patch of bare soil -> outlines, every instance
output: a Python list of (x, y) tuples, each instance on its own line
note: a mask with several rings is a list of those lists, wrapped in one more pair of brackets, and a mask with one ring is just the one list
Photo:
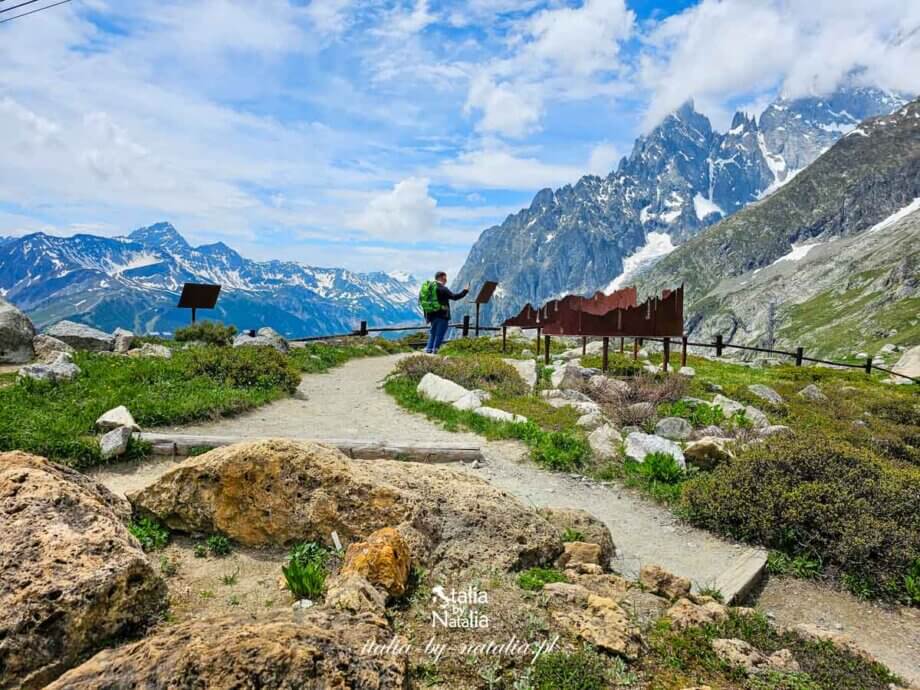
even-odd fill
[(203, 545), (204, 541), (174, 534), (171, 542), (165, 548), (149, 555), (163, 575), (168, 587), (170, 622), (183, 622), (216, 615), (243, 614), (253, 619), (267, 618), (281, 608), (290, 608), (293, 602), (290, 592), (282, 587), (281, 567), (286, 561), (286, 551), (279, 549), (259, 549), (234, 546), (231, 553), (225, 556), (195, 556), (195, 545)]
[(775, 623), (785, 626), (792, 626), (803, 623), (817, 625), (833, 632), (848, 635), (858, 646), (871, 654), (897, 674), (914, 684), (920, 684), (920, 608), (893, 607), (862, 601), (845, 592), (838, 591), (820, 583), (791, 578), (770, 577), (757, 601), (757, 608), (773, 618)]

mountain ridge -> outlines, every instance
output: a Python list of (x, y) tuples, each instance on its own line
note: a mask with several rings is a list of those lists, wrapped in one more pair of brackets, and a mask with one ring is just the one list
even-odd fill
[(40, 232), (0, 242), (0, 294), (28, 312), (41, 328), (64, 318), (85, 322), (100, 328), (129, 327), (140, 333), (168, 333), (189, 321), (187, 312), (174, 307), (184, 282), (205, 282), (222, 284), (222, 293), (216, 309), (206, 314), (246, 329), (269, 324), (287, 336), (307, 336), (349, 331), (362, 319), (373, 325), (418, 321), (414, 278), (407, 276), (401, 281), (381, 272), (364, 274), (337, 268), (312, 267), (295, 262), (274, 260), (262, 262), (247, 259), (221, 241), (194, 247), (168, 222), (162, 222), (134, 230), (126, 236), (104, 237), (87, 234), (59, 237)]

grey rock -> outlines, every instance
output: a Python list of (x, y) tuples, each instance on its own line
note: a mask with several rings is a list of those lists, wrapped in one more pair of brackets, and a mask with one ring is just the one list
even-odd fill
[(30, 319), (20, 310), (0, 297), (0, 363), (17, 364), (29, 363), (33, 356), (33, 339), (35, 335), (35, 329)]
[(421, 397), (438, 402), (452, 404), (464, 397), (468, 395), (470, 391), (452, 381), (429, 372), (424, 375), (417, 387), (417, 392)]
[(534, 359), (524, 360), (508, 358), (503, 361), (513, 367), (527, 386), (532, 389), (536, 386), (538, 378), (536, 363)]
[(102, 351), (112, 351), (114, 346), (114, 336), (86, 325), (65, 320), (55, 324), (50, 328), (46, 330), (46, 334), (64, 342), (77, 350)]
[(474, 410), (482, 406), (491, 397), (489, 393), (483, 390), (470, 390), (457, 400), (452, 403), (452, 406), (460, 410)]
[(626, 438), (626, 446), (625, 453), (627, 457), (640, 462), (644, 462), (646, 456), (655, 453), (661, 453), (672, 456), (681, 468), (686, 468), (686, 462), (681, 448), (674, 442), (656, 435), (635, 432), (629, 434)]
[(592, 402), (591, 398), (585, 394), (573, 389), (548, 389), (541, 391), (541, 397), (547, 400), (558, 399), (581, 402)]
[(132, 347), (134, 343), (135, 337), (134, 333), (129, 330), (118, 328), (113, 332), (114, 340), (113, 351), (120, 354), (126, 354)]
[(276, 331), (269, 327), (263, 327), (257, 330), (256, 338), (264, 338), (272, 342), (272, 346), (279, 351), (285, 353), (289, 351), (290, 346), (287, 340)]
[(606, 423), (606, 420), (602, 413), (598, 412), (593, 412), (582, 415), (575, 424), (579, 427), (590, 431), (596, 429)]
[(784, 403), (782, 396), (773, 389), (763, 384), (750, 384), (748, 389), (752, 394), (761, 399), (777, 405)]
[(122, 405), (107, 411), (96, 420), (95, 427), (99, 430), (104, 431), (108, 431), (122, 427), (126, 427), (134, 431), (141, 431), (127, 407)]
[(826, 395), (814, 384), (809, 384), (798, 392), (799, 396), (813, 402), (822, 402), (828, 399)]
[(167, 346), (151, 343), (144, 343), (141, 347), (127, 351), (128, 356), (135, 357), (154, 357), (168, 359), (172, 357), (172, 350)]
[(693, 430), (691, 425), (685, 419), (678, 417), (667, 417), (662, 419), (656, 424), (655, 433), (660, 436), (670, 440), (684, 440), (690, 437)]
[(678, 374), (684, 377), (691, 378), (695, 377), (696, 373), (694, 368), (689, 366), (683, 366), (678, 369)]
[(75, 352), (71, 346), (64, 342), (46, 334), (39, 334), (34, 337), (33, 344), (36, 360), (41, 363), (50, 363), (54, 361), (58, 358), (58, 354), (63, 353), (71, 354)]
[(524, 416), (512, 413), (502, 410), (485, 406), (480, 407), (472, 410), (474, 414), (491, 419), (495, 421), (515, 423), (525, 423), (529, 420)]
[(570, 362), (557, 366), (551, 374), (551, 385), (556, 388), (573, 388), (578, 386), (589, 378), (588, 372), (578, 365)]
[(762, 437), (767, 437), (777, 435), (784, 435), (788, 434), (790, 435), (794, 433), (790, 427), (783, 425), (771, 425), (758, 429), (758, 435)]
[(596, 459), (603, 461), (608, 461), (619, 457), (622, 438), (619, 432), (611, 424), (603, 424), (597, 428), (588, 435), (588, 442), (593, 454)]
[(718, 393), (714, 398), (711, 404), (715, 407), (719, 407), (725, 416), (729, 417), (736, 413), (745, 409), (744, 405), (738, 402), (728, 398)]
[(269, 334), (264, 335), (260, 335), (261, 331), (266, 329), (260, 329), (256, 336), (251, 336), (247, 333), (240, 334), (235, 337), (233, 343), (233, 347), (271, 347), (280, 352), (284, 353), (288, 351), (288, 344), (281, 336), (275, 337)]
[(765, 414), (761, 410), (749, 405), (744, 408), (746, 418), (751, 421), (752, 424), (755, 429), (762, 429), (770, 426), (769, 420)]
[(132, 429), (128, 427), (118, 427), (108, 432), (101, 437), (99, 442), (100, 448), (100, 454), (103, 459), (110, 459), (118, 457), (124, 454), (127, 450), (132, 434)]
[(70, 353), (58, 353), (57, 359), (49, 364), (37, 364), (27, 365), (19, 369), (18, 376), (21, 379), (29, 378), (34, 380), (56, 382), (65, 382), (74, 379), (81, 371), (78, 366), (69, 361)]

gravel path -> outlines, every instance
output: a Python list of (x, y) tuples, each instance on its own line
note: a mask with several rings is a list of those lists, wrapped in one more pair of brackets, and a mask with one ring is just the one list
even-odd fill
[(850, 636), (856, 643), (910, 683), (920, 686), (920, 609), (904, 607), (885, 607), (869, 602), (861, 601), (846, 592), (836, 591), (819, 583), (787, 578), (770, 578), (759, 597), (757, 607), (772, 617), (777, 624), (790, 626), (805, 622), (815, 624), (828, 630)]
[(352, 439), (400, 443), (421, 442), (467, 443), (475, 447), (483, 440), (474, 434), (451, 433), (431, 424), (425, 418), (406, 412), (378, 387), (404, 354), (354, 359), (327, 373), (304, 376), (295, 397), (282, 400), (241, 415), (207, 423), (152, 431), (180, 431), (184, 434), (229, 435), (248, 438), (269, 437), (309, 438), (314, 440), (333, 439)]

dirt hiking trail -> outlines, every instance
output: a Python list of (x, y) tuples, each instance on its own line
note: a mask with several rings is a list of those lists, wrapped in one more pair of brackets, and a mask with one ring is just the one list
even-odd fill
[[(346, 438), (397, 443), (462, 443), (481, 448), (486, 462), (479, 465), (456, 463), (456, 469), (478, 476), (532, 506), (580, 508), (589, 511), (609, 527), (618, 551), (614, 567), (626, 576), (635, 577), (643, 564), (657, 564), (692, 581), (695, 589), (714, 587), (726, 593), (763, 558), (763, 551), (730, 542), (681, 522), (669, 510), (616, 483), (591, 481), (579, 476), (545, 471), (528, 460), (526, 447), (517, 442), (490, 442), (472, 433), (451, 433), (421, 416), (404, 411), (381, 388), (382, 382), (403, 355), (356, 359), (326, 373), (305, 375), (294, 398), (282, 400), (244, 414), (209, 423), (160, 429), (155, 431), (246, 438), (277, 437), (322, 440)], [(920, 683), (920, 620), (908, 613), (883, 609), (813, 583), (781, 580), (767, 582), (758, 605), (782, 624), (812, 623), (850, 635), (860, 645), (907, 679)], [(93, 474), (111, 489), (122, 494), (148, 485), (177, 464), (175, 459), (155, 458), (141, 463), (124, 463), (102, 467)]]

